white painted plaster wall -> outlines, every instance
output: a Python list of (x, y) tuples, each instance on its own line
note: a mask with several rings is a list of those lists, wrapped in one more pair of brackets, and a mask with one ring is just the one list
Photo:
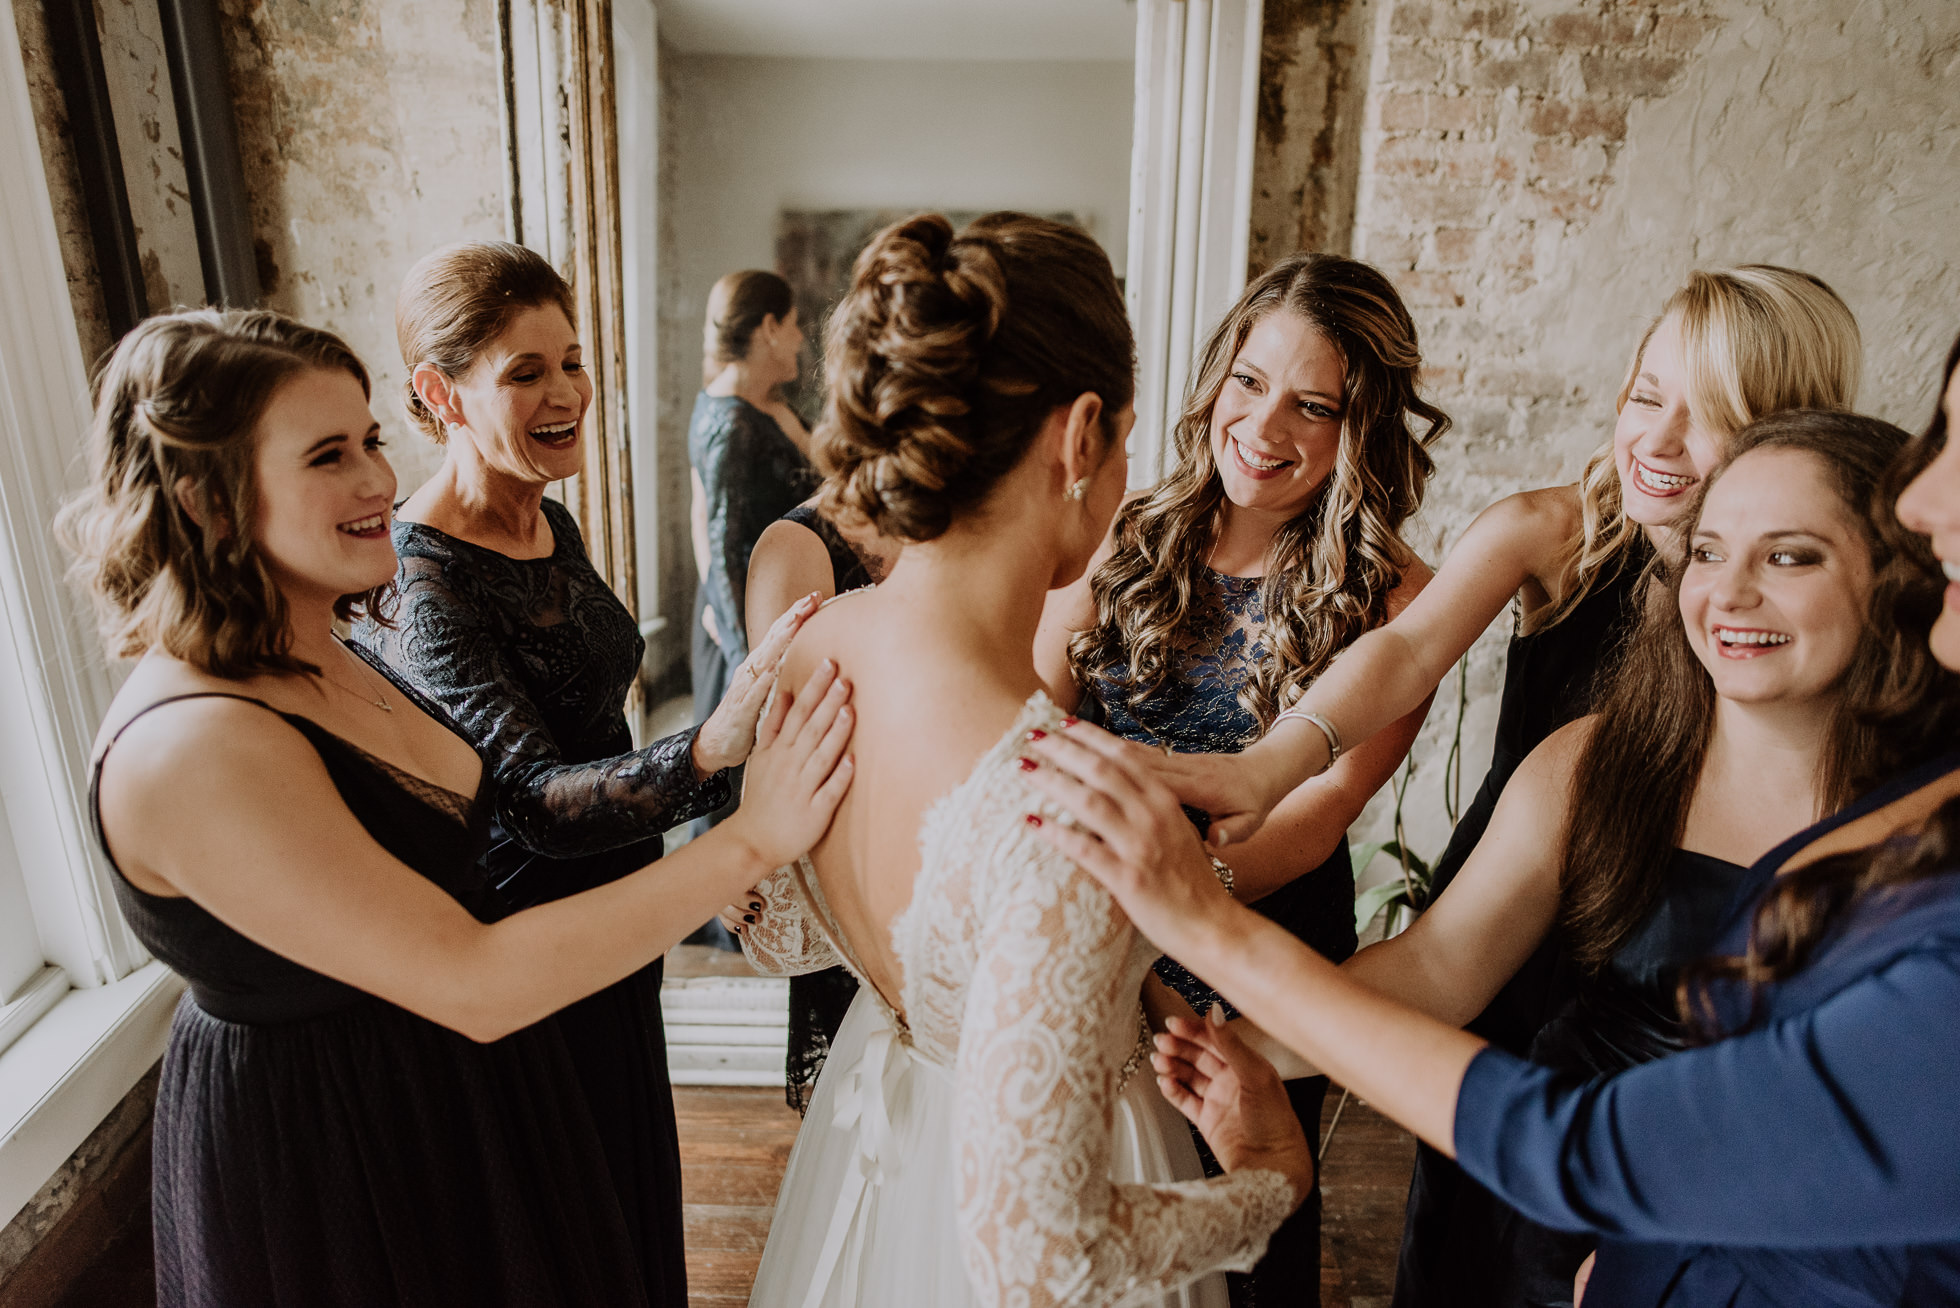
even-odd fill
[[(870, 208), (1022, 209), (1075, 212), (1109, 252), (1120, 273), (1126, 257), (1132, 74), (1128, 62), (847, 60), (682, 54), (662, 49), (667, 126), (661, 140), (672, 156), (662, 170), (661, 411), (657, 451), (646, 451), (647, 429), (636, 433), (635, 460), (679, 472), (676, 480), (661, 476), (661, 545), (668, 560), (687, 560), (684, 454), (686, 424), (698, 382), (701, 333), (708, 290), (726, 271), (774, 265), (776, 218), (783, 209)], [(691, 574), (662, 561), (663, 613), (683, 628), (690, 618)]]
[(919, 208), (1070, 210), (1080, 215), (1120, 269), (1125, 262), (1132, 83), (1128, 62), (984, 62), (831, 60), (724, 56), (678, 56), (667, 65), (675, 81), (677, 172), (673, 202), (683, 302), (672, 309), (698, 330), (708, 290), (717, 277), (736, 268), (773, 266), (776, 215), (785, 208)]

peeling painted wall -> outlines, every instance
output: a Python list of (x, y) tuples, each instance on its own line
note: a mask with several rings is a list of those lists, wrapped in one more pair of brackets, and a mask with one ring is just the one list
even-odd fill
[(1254, 275), (1281, 257), (1302, 249), (1348, 254), (1351, 240), (1375, 7), (1371, 0), (1267, 0), (1264, 7), (1255, 157), (1258, 161), (1251, 204), (1249, 262)]
[(91, 366), (108, 350), (111, 341), (76, 160), (68, 138), (68, 114), (48, 45), (48, 28), (41, 0), (14, 0), (13, 9), (74, 316), (83, 357)]
[(498, 13), (492, 0), (223, 0), (229, 67), (262, 284), (267, 304), (344, 335), (375, 375), (375, 412), (391, 442), (390, 451), (406, 495), (440, 464), (440, 451), (407, 426), (398, 401), (405, 380), (393, 331), (393, 308), (402, 277), (420, 255), (451, 241), (503, 238), (505, 165), (499, 135)]
[(173, 96), (164, 49), (161, 18), (155, 0), (97, 0), (98, 33), (143, 276), (146, 300), (152, 312), (204, 302), (204, 284)]
[[(1509, 491), (1570, 479), (1612, 428), (1614, 396), (1643, 326), (1690, 269), (1743, 262), (1788, 263), (1825, 278), (1859, 316), (1867, 352), (1860, 408), (1916, 430), (1932, 413), (1937, 368), (1960, 325), (1960, 244), (1952, 239), (1960, 189), (1960, 7), (1949, 0), (1866, 0), (1825, 7), (1808, 0), (1477, 0), (1469, 4), (1377, 0), (1352, 249), (1393, 277), (1420, 325), (1432, 397), (1457, 419), (1411, 540), (1433, 561), (1481, 508)], [(1410, 800), (1415, 846), (1434, 853), (1445, 834), (1438, 787), (1454, 707), (1447, 687), (1431, 715)], [(1472, 660), (1468, 777), (1473, 788), (1487, 760), (1501, 670), (1501, 631), (1492, 631)], [(1387, 802), (1377, 801), (1369, 822), (1384, 822)]]

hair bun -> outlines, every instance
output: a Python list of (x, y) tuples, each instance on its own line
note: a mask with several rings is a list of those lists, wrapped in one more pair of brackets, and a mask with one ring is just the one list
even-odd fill
[(1090, 389), (1102, 395), (1111, 413), (1128, 404), (1132, 393), (1130, 334), (1108, 259), (1085, 234), (1057, 223), (1017, 214), (988, 215), (957, 234), (941, 214), (921, 214), (882, 230), (857, 258), (851, 289), (832, 315), (826, 331), (827, 402), (816, 436), (816, 458), (828, 475), (825, 503), (895, 539), (925, 542), (943, 533), (959, 511), (977, 502), (1018, 458), (1048, 409)]

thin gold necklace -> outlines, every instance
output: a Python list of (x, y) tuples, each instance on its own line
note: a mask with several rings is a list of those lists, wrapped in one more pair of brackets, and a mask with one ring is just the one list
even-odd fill
[[(336, 679), (328, 676), (322, 668), (318, 674), (320, 678), (357, 697), (386, 713), (392, 713), (392, 706), (386, 702), (385, 697), (381, 699), (374, 699)], [(367, 676), (372, 677), (376, 675), (362, 660), (344, 645), (339, 639), (335, 638), (334, 644), (342, 650), (346, 657), (361, 665)]]

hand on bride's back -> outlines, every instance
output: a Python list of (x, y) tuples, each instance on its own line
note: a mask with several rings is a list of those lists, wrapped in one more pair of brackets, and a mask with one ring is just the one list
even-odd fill
[(849, 704), (851, 684), (837, 674), (836, 665), (827, 658), (793, 694), (781, 687), (758, 731), (756, 748), (749, 757), (741, 805), (727, 822), (768, 867), (782, 866), (809, 850), (824, 834), (855, 770), (847, 749), (855, 720)]
[(1315, 1181), (1313, 1152), (1274, 1066), (1243, 1042), (1223, 1018), (1221, 1008), (1209, 1020), (1170, 1017), (1168, 1034), (1158, 1035), (1152, 1061), (1164, 1096), (1196, 1125), (1226, 1173), (1261, 1168), (1282, 1172), (1293, 1184), (1296, 1201), (1304, 1199)]

